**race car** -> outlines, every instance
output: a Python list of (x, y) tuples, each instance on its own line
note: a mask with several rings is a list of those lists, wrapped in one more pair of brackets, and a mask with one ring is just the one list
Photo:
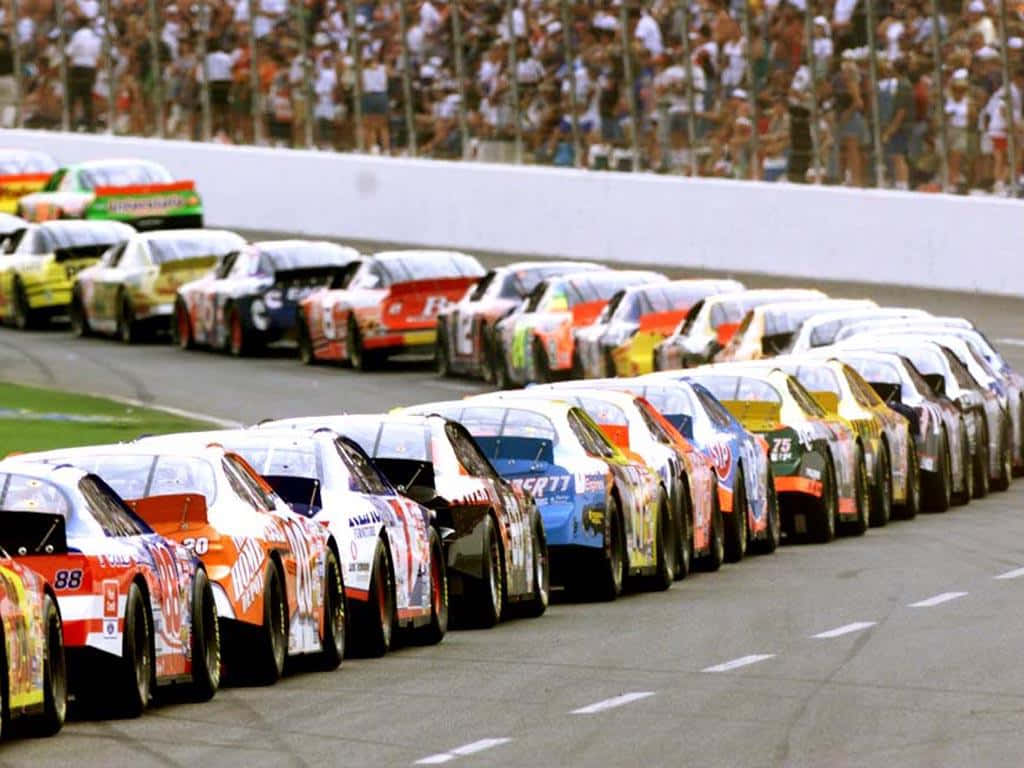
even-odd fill
[(178, 287), (205, 273), (227, 254), (241, 249), (246, 243), (241, 236), (226, 230), (196, 229), (137, 233), (121, 244), (106, 251), (98, 263), (79, 272), (73, 281), (69, 313), (73, 332), (80, 337), (94, 333), (113, 335), (130, 345), (148, 334), (170, 330)]
[[(0, 676), (7, 686), (3, 692), (5, 712), (0, 721), (0, 736), (6, 737), (8, 726), (17, 724), (33, 735), (52, 736), (63, 727), (67, 710), (67, 672), (61, 613), (54, 589), (41, 574), (13, 558), (0, 546)], [(0, 533), (0, 539), (15, 546), (17, 552), (25, 543), (8, 534)]]
[(926, 311), (915, 308), (887, 307), (873, 307), (875, 308), (846, 309), (827, 311), (809, 317), (802, 324), (789, 345), (788, 350), (791, 354), (798, 354), (835, 343), (840, 340), (845, 328), (867, 321), (871, 322), (902, 318), (922, 318), (931, 316)]
[(500, 321), (496, 327), (497, 353), (499, 364), (495, 372), (495, 384), (502, 389), (531, 382), (546, 382), (567, 377), (575, 371), (579, 374), (579, 363), (573, 339), (573, 330), (586, 326), (595, 321), (607, 303), (619, 290), (631, 286), (664, 282), (668, 279), (660, 273), (640, 270), (604, 270), (567, 274), (547, 279), (538, 284), (521, 310)]
[(972, 494), (967, 490), (972, 485), (971, 452), (964, 415), (948, 397), (936, 395), (920, 373), (908, 359), (896, 353), (828, 346), (815, 351), (816, 356), (836, 358), (854, 369), (890, 407), (908, 419), (915, 442), (915, 453), (918, 459), (923, 508), (944, 513), (957, 498), (966, 503)]
[(795, 377), (829, 415), (837, 415), (853, 428), (866, 463), (868, 483), (871, 489), (871, 502), (868, 523), (872, 526), (883, 526), (889, 521), (894, 507), (898, 508), (900, 517), (911, 520), (920, 509), (920, 484), (915, 446), (908, 420), (888, 406), (852, 367), (835, 358), (804, 356), (782, 356), (771, 360), (754, 362), (750, 365), (766, 371), (773, 367), (783, 370)]
[(193, 433), (140, 440), (139, 445), (216, 444), (243, 457), (296, 513), (325, 525), (337, 542), (344, 579), (350, 644), (368, 655), (379, 656), (390, 650), (396, 629), (423, 644), (438, 644), (447, 630), (448, 598), (441, 540), (433, 521), (435, 513), (398, 494), (356, 443), (325, 429), (311, 431), (269, 426), (254, 429)]
[(574, 330), (574, 340), (580, 366), (578, 373), (587, 378), (639, 375), (653, 371), (653, 350), (679, 323), (693, 305), (711, 295), (741, 290), (745, 287), (735, 280), (691, 279), (624, 288), (613, 296), (594, 324)]
[[(713, 520), (717, 488), (711, 463), (680, 435), (649, 403), (632, 393), (613, 389), (589, 388), (576, 382), (563, 382), (558, 384), (534, 386), (501, 394), (510, 398), (539, 398), (560, 399), (583, 408), (619, 449), (629, 455), (643, 460), (658, 476), (664, 501), (671, 515), (672, 526), (668, 528), (664, 546), (666, 555), (672, 559), (675, 572), (680, 575), (688, 571), (693, 556), (692, 531), (706, 520)], [(746, 537), (739, 543), (727, 524), (724, 537), (725, 559), (733, 561), (740, 559), (746, 548)]]
[(218, 447), (144, 445), (140, 442), (77, 448), (21, 455), (9, 462), (40, 461), (57, 466), (70, 465), (102, 477), (154, 530), (197, 555), (208, 575), (215, 603), (225, 672), (233, 679), (269, 684), (280, 678), (287, 656), (314, 655), (323, 669), (335, 669), (342, 661), (345, 643), (344, 584), (336, 542), (324, 527), (296, 515), (243, 458)]
[(6, 252), (0, 256), (0, 318), (20, 329), (26, 329), (50, 320), (55, 316), (67, 314), (71, 297), (72, 280), (79, 271), (96, 263), (107, 249), (126, 241), (135, 232), (129, 226), (116, 222), (90, 221), (53, 221), (40, 224), (29, 224), (8, 239)]
[(39, 191), (22, 196), (17, 202), (15, 213), (30, 221), (38, 222), (65, 218), (114, 220), (130, 224), (138, 230), (181, 228), (201, 228), (203, 224), (203, 207), (193, 181), (176, 181), (167, 169), (152, 161), (137, 159), (110, 159), (84, 162), (59, 168), (53, 172)]
[(306, 365), (322, 361), (346, 361), (358, 370), (371, 370), (392, 354), (406, 352), (435, 353), (438, 313), (449, 304), (459, 300), (484, 274), (484, 269), (474, 257), (459, 252), (422, 250), (380, 252), (367, 257), (344, 287), (320, 290), (303, 299), (299, 304), (298, 333), (300, 358)]
[(687, 381), (679, 372), (666, 372), (630, 379), (599, 380), (592, 383), (604, 386), (617, 386), (643, 397), (677, 430), (707, 456), (716, 474), (718, 507), (730, 518), (727, 527), (742, 525), (742, 521), (731, 518), (737, 509), (746, 510), (746, 528), (749, 548), (760, 553), (771, 553), (778, 547), (781, 537), (781, 525), (775, 487), (768, 456), (768, 447), (763, 439), (749, 432), (700, 384)]
[(358, 268), (362, 258), (355, 249), (324, 241), (288, 240), (257, 242), (227, 253), (210, 273), (179, 287), (175, 304), (175, 316), (172, 328), (176, 343), (186, 349), (198, 344), (226, 351), (235, 356), (249, 354), (283, 338), (295, 336), (299, 302), (320, 288), (344, 286)]
[(990, 475), (998, 472), (1000, 467), (999, 441), (1003, 433), (1004, 412), (997, 396), (977, 382), (949, 349), (920, 336), (876, 335), (863, 334), (848, 339), (835, 346), (836, 350), (854, 349), (896, 353), (908, 359), (927, 382), (936, 396), (947, 397), (956, 405), (965, 422), (971, 469), (963, 486), (965, 499), (980, 498), (988, 495)]
[(512, 603), (528, 615), (538, 616), (546, 610), (549, 596), (549, 573), (547, 547), (541, 518), (531, 497), (502, 479), (466, 430), (455, 422), (435, 416), (387, 415), (342, 415), (288, 419), (263, 423), (262, 428), (292, 427), (306, 430), (326, 427), (359, 443), (385, 477), (403, 494), (437, 513), (435, 525), (442, 531), (452, 613), (455, 621), (488, 628), (498, 623)]
[[(101, 478), (62, 462), (44, 463), (26, 455), (0, 462), (0, 546), (14, 554), (16, 559), (41, 574), (52, 586), (60, 611), (55, 625), (62, 628), (68, 668), (68, 686), (80, 701), (130, 717), (139, 716), (149, 703), (155, 686), (186, 683), (195, 699), (206, 700), (214, 695), (220, 684), (220, 637), (217, 630), (217, 607), (207, 572), (187, 548), (156, 534)], [(65, 691), (51, 690), (47, 697), (63, 696)]]
[(495, 325), (501, 320), (519, 308), (542, 280), (570, 273), (606, 269), (603, 265), (579, 261), (530, 261), (514, 263), (491, 269), (457, 302), (442, 309), (437, 318), (437, 360), (439, 376), (458, 374), (478, 376), (488, 383), (493, 383), (495, 368), (498, 362), (496, 354)]
[(724, 362), (765, 359), (786, 353), (801, 325), (806, 319), (822, 312), (846, 309), (865, 309), (878, 307), (872, 300), (828, 299), (805, 301), (786, 301), (761, 305), (753, 308), (746, 313), (739, 327), (727, 344), (712, 357), (715, 362)]
[(713, 356), (729, 343), (747, 312), (760, 305), (788, 301), (813, 301), (829, 298), (823, 292), (809, 289), (750, 289), (709, 296), (691, 307), (686, 316), (666, 339), (654, 347), (654, 366), (657, 371), (671, 370), (691, 367), (709, 362)]
[(644, 461), (629, 457), (615, 446), (581, 407), (552, 399), (514, 400), (482, 396), (462, 401), (431, 403), (401, 410), (413, 414), (436, 414), (463, 424), (502, 477), (534, 498), (542, 520), (551, 563), (551, 579), (577, 596), (614, 600), (621, 592), (629, 574), (650, 573), (653, 553), (654, 577), (647, 580), (649, 587), (666, 589), (674, 576), (668, 571), (673, 556), (666, 557), (663, 549), (674, 537), (665, 527), (670, 522), (667, 508), (656, 506), (661, 493), (660, 480)]
[(3, 241), (23, 230), (28, 226), (28, 222), (21, 218), (12, 214), (0, 212), (0, 252), (7, 252), (7, 244)]
[(768, 372), (729, 365), (713, 365), (688, 371), (687, 379), (701, 384), (750, 431), (762, 436), (769, 444), (769, 454), (784, 530), (790, 536), (809, 536), (814, 542), (832, 541), (838, 529), (848, 529), (853, 533), (862, 532), (866, 526), (870, 503), (865, 458), (856, 441), (853, 430), (837, 417), (828, 415), (794, 377), (777, 368)]
[(18, 149), (0, 149), (0, 213), (11, 214), (16, 212), (19, 198), (42, 189), (57, 167), (57, 163), (46, 153), (37, 151)]

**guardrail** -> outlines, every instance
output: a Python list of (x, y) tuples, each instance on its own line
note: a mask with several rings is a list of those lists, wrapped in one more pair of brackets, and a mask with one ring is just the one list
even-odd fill
[(717, 270), (867, 282), (1024, 296), (1024, 216), (1019, 202), (1009, 200), (642, 175), (376, 157), (319, 152), (21, 130), (4, 131), (2, 144), (48, 151), (62, 163), (117, 156), (141, 156), (167, 165), (179, 178), (194, 178), (204, 198), (208, 225), (421, 245)]

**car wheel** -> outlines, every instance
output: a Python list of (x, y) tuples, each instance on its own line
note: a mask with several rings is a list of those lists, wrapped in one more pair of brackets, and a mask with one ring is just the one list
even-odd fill
[(881, 527), (887, 524), (891, 516), (893, 489), (891, 471), (891, 464), (888, 446), (883, 442), (880, 449), (876, 469), (876, 474), (870, 508), (870, 527)]
[(133, 309), (127, 296), (123, 296), (120, 302), (117, 320), (117, 336), (124, 344), (133, 344), (138, 341), (138, 333)]
[(510, 389), (512, 385), (511, 379), (508, 371), (507, 362), (503, 351), (502, 351), (500, 343), (496, 343), (494, 351), (494, 384), (497, 390), (503, 390)]
[(319, 656), (319, 667), (324, 670), (334, 670), (340, 666), (345, 655), (346, 639), (346, 615), (343, 579), (337, 555), (332, 547), (327, 547), (325, 558), (323, 593), (323, 630), (321, 636), (321, 652)]
[(616, 366), (611, 349), (605, 349), (603, 352), (603, 377), (608, 378), (613, 378), (617, 376)]
[(482, 326), (479, 333), (480, 347), (480, 361), (479, 368), (480, 378), (487, 384), (496, 384), (496, 370), (497, 360), (494, 349), (494, 344), (491, 334), (486, 326)]
[(44, 626), (44, 649), (43, 670), (44, 704), (42, 712), (33, 718), (30, 725), (33, 735), (40, 736), (52, 736), (60, 731), (66, 719), (68, 691), (67, 671), (63, 635), (63, 627), (56, 601), (48, 593), (44, 598), (42, 617)]
[(675, 578), (676, 566), (676, 526), (670, 513), (667, 501), (663, 493), (661, 504), (658, 509), (658, 516), (656, 528), (655, 553), (655, 572), (650, 581), (650, 589), (658, 591), (667, 590), (672, 584)]
[(267, 685), (275, 683), (283, 673), (288, 644), (288, 629), (287, 608), (281, 574), (274, 562), (267, 565), (263, 598), (263, 623), (260, 628), (257, 642), (252, 645), (248, 668), (255, 681)]
[(364, 347), (358, 325), (354, 317), (350, 315), (347, 323), (346, 346), (347, 358), (354, 369), (361, 371), (369, 371), (377, 367), (377, 359), (375, 355), (367, 351)]
[(435, 529), (431, 527), (429, 532), (431, 606), (431, 614), (429, 624), (416, 631), (416, 641), (423, 645), (434, 645), (440, 643), (447, 631), (449, 616), (449, 604), (446, 568), (444, 554), (439, 535)]
[(725, 522), (717, 492), (712, 496), (712, 508), (710, 538), (708, 552), (702, 559), (703, 570), (710, 572), (718, 571), (725, 560)]
[(446, 378), (452, 375), (451, 364), (448, 347), (447, 334), (443, 323), (438, 323), (437, 336), (435, 347), (435, 364), (437, 375), (442, 378)]
[(943, 427), (937, 458), (938, 464), (933, 472), (928, 473), (922, 479), (925, 502), (929, 511), (941, 513), (947, 511), (953, 502), (953, 483), (951, 453), (951, 449), (947, 432)]
[(597, 599), (609, 601), (617, 598), (622, 592), (628, 566), (624, 532), (622, 526), (622, 518), (617, 497), (609, 494), (605, 512), (607, 520), (606, 535), (606, 544), (599, 576), (594, 581), (594, 594)]
[(534, 372), (535, 378), (538, 383), (547, 383), (552, 381), (551, 372), (548, 359), (542, 343), (540, 339), (535, 338), (533, 342)]
[(753, 544), (759, 554), (771, 554), (777, 549), (781, 541), (781, 522), (777, 496), (775, 491), (773, 475), (770, 468), (766, 474), (766, 527), (764, 537)]
[(537, 617), (543, 614), (548, 607), (550, 596), (550, 581), (549, 558), (546, 537), (540, 516), (535, 511), (533, 515), (532, 528), (532, 535), (534, 544), (532, 562), (533, 586), (533, 595), (523, 604), (523, 614), (528, 617)]
[(992, 488), (996, 491), (1003, 492), (1009, 489), (1012, 480), (1013, 468), (1012, 441), (1010, 435), (1011, 426), (1005, 422), (1001, 431), (999, 473), (992, 483)]
[(905, 488), (904, 503), (900, 506), (899, 518), (906, 520), (915, 518), (921, 508), (921, 478), (919, 468), (919, 461), (914, 441), (908, 440), (907, 465), (905, 476)]
[(491, 628), (501, 620), (505, 601), (505, 587), (502, 551), (496, 526), (492, 517), (488, 513), (481, 523), (483, 548), (481, 552), (482, 576), (473, 582), (470, 592), (470, 611), (473, 624), (480, 628)]
[(132, 583), (127, 597), (124, 618), (123, 645), (121, 658), (117, 660), (114, 686), (117, 692), (114, 698), (117, 711), (124, 717), (138, 717), (149, 704), (153, 675), (153, 646), (149, 612), (138, 584)]
[(194, 577), (191, 610), (191, 640), (192, 674), (191, 686), (193, 698), (198, 701), (206, 701), (212, 698), (218, 689), (220, 682), (220, 639), (216, 606), (213, 591), (205, 571), (199, 568)]
[[(694, 554), (694, 532), (693, 513), (689, 485), (683, 481), (680, 485), (681, 491), (680, 515), (675, 539), (676, 547), (676, 560), (675, 579), (680, 580), (686, 578), (692, 570)], [(716, 494), (716, 489), (711, 491)]]
[(228, 332), (227, 345), (229, 354), (234, 357), (245, 357), (249, 352), (250, 346), (250, 342), (241, 319), (241, 314), (236, 306), (231, 306), (228, 311)]
[(20, 330), (28, 330), (35, 326), (35, 317), (28, 300), (27, 293), (23, 284), (20, 279), (15, 277), (13, 287), (13, 300), (12, 304), (13, 314), (13, 323), (16, 328)]
[(953, 497), (958, 505), (968, 505), (974, 496), (974, 482), (975, 478), (974, 465), (974, 458), (971, 451), (965, 423), (961, 422), (961, 491)]
[(872, 506), (872, 502), (866, 468), (866, 463), (862, 447), (858, 444), (855, 454), (855, 495), (856, 519), (847, 523), (843, 527), (843, 534), (858, 536), (865, 534), (869, 524), (869, 517)]
[(73, 335), (80, 338), (86, 337), (91, 335), (91, 331), (84, 306), (80, 295), (76, 292), (73, 296), (69, 308), (70, 327)]
[(317, 361), (309, 328), (304, 317), (300, 311), (296, 324), (296, 329), (298, 352), (300, 361), (305, 365), (315, 365)]
[(172, 326), (173, 334), (173, 341), (181, 350), (188, 350), (194, 348), (195, 344), (192, 329), (191, 322), (187, 308), (182, 300), (178, 300), (175, 304), (175, 313), (174, 322)]
[(391, 649), (396, 621), (394, 582), (391, 563), (384, 540), (380, 537), (377, 541), (371, 573), (371, 582), (367, 602), (361, 612), (365, 614), (365, 620), (359, 623), (365, 628), (365, 634), (360, 640), (360, 645), (366, 656), (377, 657), (383, 656)]
[(974, 457), (974, 479), (973, 498), (983, 498), (987, 496), (990, 489), (990, 472), (989, 468), (990, 462), (989, 433), (986, 419), (982, 415), (981, 422), (981, 427), (978, 432), (977, 439), (977, 450)]
[(727, 523), (725, 543), (726, 557), (726, 562), (737, 562), (743, 559), (747, 546), (748, 508), (744, 473), (742, 467), (738, 466), (735, 476), (733, 495), (733, 510), (727, 517)]
[(838, 505), (838, 492), (835, 468), (831, 455), (826, 455), (825, 469), (823, 475), (822, 495), (817, 505), (817, 513), (812, 530), (814, 542), (824, 543), (832, 541), (835, 536)]

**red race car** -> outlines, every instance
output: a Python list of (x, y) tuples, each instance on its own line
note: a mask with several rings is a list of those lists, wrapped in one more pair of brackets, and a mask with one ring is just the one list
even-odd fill
[(411, 351), (434, 352), (436, 337), (436, 319), (439, 312), (451, 303), (459, 300), (484, 274), (484, 269), (474, 257), (462, 253), (445, 251), (395, 251), (374, 254), (365, 260), (344, 289), (322, 289), (305, 298), (299, 305), (298, 337), (301, 359), (308, 364), (320, 361), (348, 361), (354, 368), (365, 370), (374, 368), (390, 354)]

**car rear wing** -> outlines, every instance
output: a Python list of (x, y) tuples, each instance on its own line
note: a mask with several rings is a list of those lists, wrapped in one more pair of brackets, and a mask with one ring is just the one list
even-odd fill
[(117, 243), (107, 243), (105, 244), (88, 244), (55, 249), (55, 262), (60, 263), (67, 261), (85, 259), (99, 259), (103, 253)]
[(0, 547), (14, 557), (22, 556), (66, 554), (68, 550), (65, 519), (63, 515), (45, 512), (9, 511), (0, 511)]
[(160, 274), (172, 274), (177, 272), (197, 270), (208, 268), (213, 268), (217, 263), (220, 257), (219, 255), (202, 255), (186, 258), (167, 261), (159, 265), (159, 270)]
[(288, 285), (296, 283), (307, 283), (320, 282), (326, 287), (340, 289), (345, 287), (353, 272), (353, 267), (358, 263), (332, 264), (288, 269), (276, 270), (274, 274), (274, 285)]
[(322, 508), (322, 501), (320, 489), (320, 482), (314, 478), (280, 475), (263, 475), (263, 478), (279, 497), (285, 501), (295, 512), (307, 517), (314, 517)]
[(461, 297), (465, 290), (479, 281), (479, 276), (453, 276), (391, 283), (388, 299), (399, 299), (414, 294), (419, 294), (439, 292), (447, 295), (456, 293)]
[(209, 525), (206, 498), (201, 494), (186, 493), (159, 495), (125, 501), (139, 517), (159, 533), (166, 535), (172, 533), (203, 528)]
[(780, 420), (781, 404), (762, 401), (738, 400), (722, 400), (721, 404), (747, 429), (751, 431), (765, 431), (777, 428)]
[(174, 181), (174, 182), (116, 186), (96, 186), (93, 191), (96, 197), (131, 196), (195, 191), (195, 182), (191, 180)]

